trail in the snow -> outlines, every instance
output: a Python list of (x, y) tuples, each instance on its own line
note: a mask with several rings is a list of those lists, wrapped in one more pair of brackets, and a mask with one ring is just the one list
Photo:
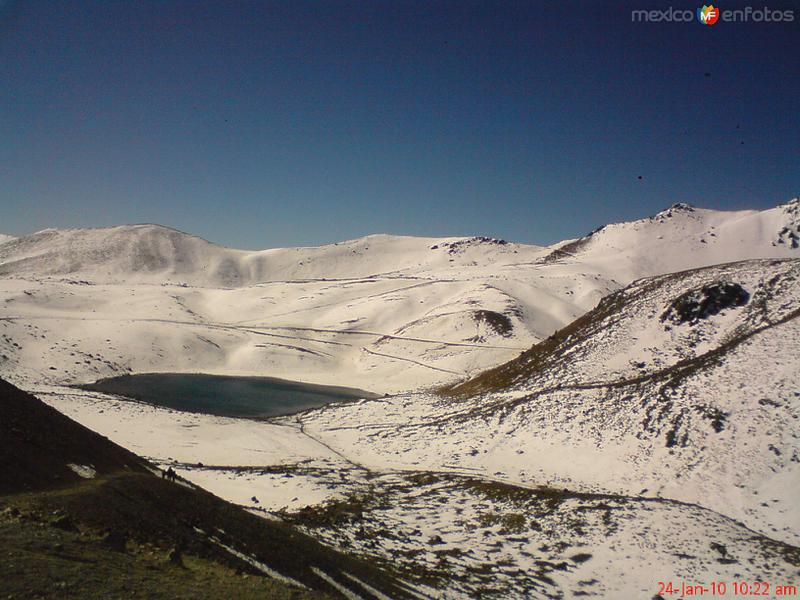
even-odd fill
[[(394, 339), (404, 341), (458, 347), (470, 347), (488, 349), (513, 350), (521, 351), (527, 349), (522, 347), (500, 346), (459, 342), (400, 336), (379, 332), (358, 330), (315, 328), (288, 326), (245, 326), (208, 322), (201, 322), (154, 318), (142, 318), (82, 317), (31, 315), (29, 316), (10, 316), (0, 317), (0, 321), (60, 321), (91, 321), (136, 323), (136, 322), (173, 324), (252, 333), (266, 335), (271, 335), (258, 329), (273, 330), (303, 331), (347, 335), (356, 335)], [(324, 343), (336, 343), (318, 339), (308, 338), (309, 340)]]
[(465, 377), (469, 374), (465, 372), (460, 373), (455, 371), (429, 365), (412, 359), (391, 355), (370, 350), (362, 346), (361, 350), (369, 354), (383, 357), (410, 363), (429, 369)]

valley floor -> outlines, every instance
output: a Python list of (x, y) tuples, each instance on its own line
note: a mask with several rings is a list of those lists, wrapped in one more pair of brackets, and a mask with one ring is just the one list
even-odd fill
[[(396, 570), (422, 594), (440, 598), (475, 598), (655, 597), (662, 582), (708, 585), (713, 581), (765, 581), (777, 586), (792, 583), (800, 567), (800, 549), (747, 528), (741, 523), (697, 505), (647, 495), (645, 490), (638, 496), (569, 488), (546, 481), (511, 482), (501, 473), (455, 465), (415, 464), (411, 457), (358, 453), (338, 445), (333, 425), (328, 432), (318, 422), (325, 419), (326, 409), (268, 421), (241, 420), (178, 412), (92, 393), (54, 388), (40, 390), (37, 395), (69, 416), (163, 466), (171, 465), (180, 475), (218, 495), (271, 519), (278, 518), (295, 524), (326, 543)], [(401, 408), (396, 397), (369, 402)], [(365, 421), (354, 427), (367, 434), (375, 425)], [(419, 405), (420, 399), (404, 398)]]

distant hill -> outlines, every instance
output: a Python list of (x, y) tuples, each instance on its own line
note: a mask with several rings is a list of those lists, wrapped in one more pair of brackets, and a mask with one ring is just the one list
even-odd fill
[(92, 229), (50, 229), (17, 238), (0, 239), (0, 276), (72, 276), (97, 281), (139, 281), (185, 283), (193, 285), (234, 287), (275, 280), (365, 277), (388, 273), (411, 274), (478, 263), (520, 264), (542, 256), (547, 263), (570, 258), (587, 268), (626, 282), (638, 277), (751, 258), (786, 257), (800, 245), (800, 198), (765, 211), (715, 211), (678, 203), (646, 219), (605, 226), (582, 238), (555, 244), (548, 249), (487, 238), (420, 238), (404, 236), (377, 235), (316, 247), (245, 251), (224, 248), (192, 235), (151, 223)]
[[(277, 249), (258, 251), (235, 250), (215, 245), (201, 238), (159, 225), (143, 224), (93, 229), (46, 230), (0, 243), (0, 276), (66, 276), (84, 278), (95, 282), (114, 281), (167, 282), (214, 287), (238, 287), (273, 280), (365, 277), (399, 271), (448, 266), (451, 258), (457, 257), (462, 261), (500, 254), (511, 254), (513, 248), (535, 253), (542, 249), (535, 246), (497, 244), (488, 238), (420, 238), (404, 236), (376, 235), (318, 247)], [(431, 251), (431, 246), (441, 248), (440, 252)]]
[(798, 257), (800, 251), (800, 197), (768, 210), (720, 211), (699, 208), (683, 203), (678, 203), (648, 218), (604, 226), (584, 237), (554, 245), (554, 251), (544, 260), (574, 263), (604, 272), (622, 282), (629, 282), (639, 277), (676, 272), (693, 268), (756, 258)]
[(157, 225), (132, 225), (99, 229), (45, 230), (15, 239), (0, 245), (0, 275), (71, 275), (103, 280), (126, 278), (147, 279), (185, 278), (193, 282), (202, 281), (219, 285), (237, 285), (243, 276), (240, 261), (242, 253), (216, 246), (198, 237)]

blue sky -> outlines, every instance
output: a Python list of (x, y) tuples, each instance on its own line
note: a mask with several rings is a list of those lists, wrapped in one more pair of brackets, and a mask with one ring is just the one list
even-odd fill
[[(767, 208), (800, 194), (800, 7), (795, 3), (770, 3), (770, 8), (795, 8), (794, 23), (631, 23), (631, 4), (606, 2), (363, 1), (289, 2), (8, 2), (0, 2), (0, 232), (20, 235), (47, 227), (79, 227), (141, 222), (162, 223), (228, 246), (247, 248), (321, 244), (378, 232), (417, 235), (488, 235), (541, 244), (581, 235), (604, 223), (643, 217), (679, 200), (718, 209)], [(675, 1), (673, 7), (695, 11), (698, 5)], [(634, 7), (670, 6), (653, 2)]]

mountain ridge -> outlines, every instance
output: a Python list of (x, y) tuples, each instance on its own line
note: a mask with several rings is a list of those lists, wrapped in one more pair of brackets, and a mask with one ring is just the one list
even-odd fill
[[(381, 393), (432, 387), (468, 378), (506, 361), (592, 309), (600, 299), (636, 279), (743, 258), (787, 258), (800, 255), (791, 243), (776, 243), (780, 236), (791, 242), (797, 216), (797, 200), (766, 211), (720, 212), (677, 205), (646, 219), (607, 226), (583, 238), (543, 248), (486, 237), (424, 238), (379, 234), (317, 247), (275, 249), (253, 252), (218, 247), (198, 237), (156, 225), (46, 232), (0, 244), (0, 277), (7, 338), (0, 341), (0, 372), (18, 382), (85, 383), (130, 372), (203, 372), (222, 375), (268, 375), (326, 385), (348, 384)], [(42, 341), (54, 327), (63, 341)], [(74, 344), (92, 356), (76, 359)]]
[[(0, 276), (32, 274), (90, 276), (101, 279), (117, 276), (154, 277), (158, 280), (173, 279), (203, 285), (242, 286), (278, 278), (307, 277), (325, 277), (324, 269), (345, 258), (348, 249), (363, 261), (371, 243), (389, 255), (386, 262), (372, 261), (373, 269), (349, 269), (345, 276), (364, 276), (426, 266), (436, 268), (449, 266), (426, 255), (425, 251), (449, 246), (450, 258), (475, 245), (499, 248), (508, 245), (514, 251), (529, 255), (544, 251), (544, 247), (479, 237), (424, 237), (375, 234), (325, 245), (244, 251), (222, 246), (175, 228), (151, 223), (140, 223), (113, 227), (54, 229), (0, 241)], [(567, 257), (580, 258), (588, 264), (617, 273), (624, 280), (642, 276), (740, 259), (785, 256), (784, 249), (796, 249), (800, 226), (800, 199), (796, 198), (768, 210), (721, 211), (699, 208), (679, 202), (649, 217), (605, 225), (585, 236), (552, 244), (548, 255), (539, 258), (553, 262)], [(677, 262), (643, 265), (636, 269), (614, 269), (610, 263), (623, 259), (634, 260), (633, 250), (642, 245), (646, 252), (657, 254), (655, 249), (667, 247), (672, 240), (657, 243), (665, 230), (653, 225), (663, 225), (671, 220), (680, 230), (679, 234), (689, 243), (689, 236), (697, 238), (692, 252), (706, 257), (683, 258)], [(322, 261), (317, 269), (292, 269), (288, 263), (305, 261)], [(416, 261), (399, 259), (403, 254), (414, 253)], [(131, 254), (131, 261), (122, 261), (120, 254)], [(759, 247), (759, 256), (746, 255)]]

